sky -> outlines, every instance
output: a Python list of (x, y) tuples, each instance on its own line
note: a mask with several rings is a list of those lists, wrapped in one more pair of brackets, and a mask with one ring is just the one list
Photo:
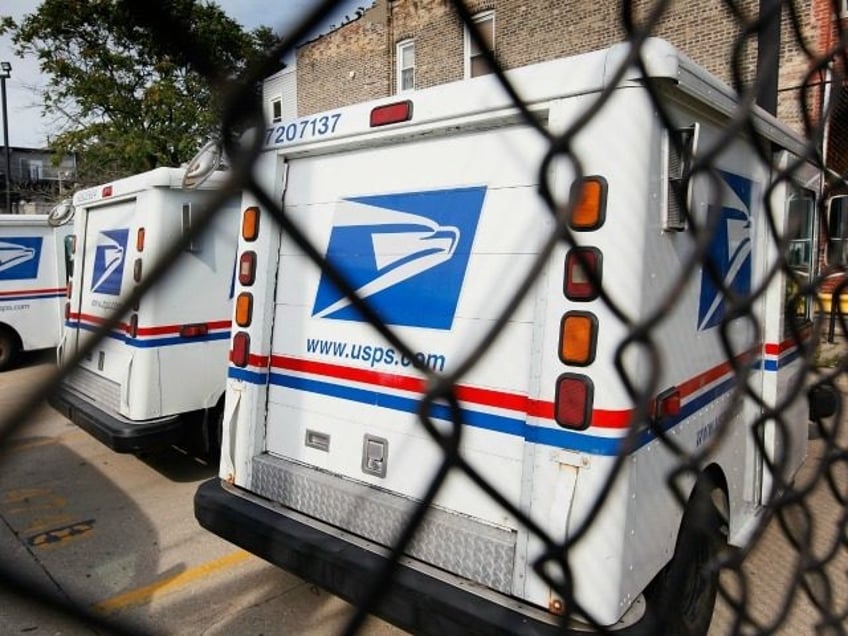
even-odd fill
[[(47, 138), (51, 133), (51, 117), (41, 117), (41, 101), (40, 92), (46, 85), (46, 78), (40, 74), (37, 61), (34, 57), (22, 59), (14, 55), (10, 35), (0, 36), (0, 60), (12, 64), (11, 77), (5, 81), (6, 89), (8, 121), (8, 142), (10, 146), (40, 148), (47, 145)], [(278, 33), (284, 33), (294, 28), (307, 11), (319, 4), (319, 0), (210, 0), (247, 29), (268, 26)], [(1, 0), (0, 5), (0, 15), (12, 16), (16, 21), (37, 10), (41, 0)], [(373, 0), (339, 0), (337, 7), (324, 21), (323, 30), (331, 23), (338, 24), (345, 15), (354, 16), (357, 7), (370, 7)]]

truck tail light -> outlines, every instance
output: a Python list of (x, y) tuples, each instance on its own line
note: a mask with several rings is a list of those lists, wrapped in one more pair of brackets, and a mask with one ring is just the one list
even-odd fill
[(232, 345), (231, 360), (233, 364), (239, 367), (246, 367), (248, 363), (250, 351), (250, 338), (248, 333), (241, 331), (235, 334), (233, 338)]
[(129, 336), (132, 338), (136, 338), (138, 334), (138, 314), (133, 314), (130, 319), (127, 331)]
[(145, 236), (145, 228), (141, 227), (137, 229), (136, 247), (136, 251), (140, 253), (144, 250)]
[(208, 334), (208, 325), (205, 323), (196, 323), (194, 324), (189, 324), (181, 325), (180, 330), (180, 336), (184, 338), (195, 338), (204, 336)]
[(69, 300), (72, 296), (72, 281), (68, 280), (66, 291), (66, 296)]
[(569, 223), (570, 228), (576, 231), (592, 231), (598, 229), (604, 224), (607, 194), (607, 182), (603, 177), (594, 176), (581, 179), (573, 183), (571, 200), (574, 205)]
[(594, 286), (593, 279), (600, 283), (602, 278), (602, 256), (599, 249), (592, 247), (577, 247), (569, 250), (566, 256), (564, 290), (565, 297), (573, 301), (591, 301), (598, 297), (600, 290)]
[(586, 366), (592, 363), (595, 358), (597, 339), (597, 331), (598, 319), (593, 313), (574, 311), (565, 314), (561, 321), (559, 354), (562, 362), (569, 365)]
[(241, 254), (239, 261), (238, 279), (240, 284), (244, 286), (249, 286), (253, 284), (255, 280), (256, 266), (256, 253), (252, 251), (247, 251)]
[(113, 188), (112, 185), (107, 185), (102, 188), (101, 193), (101, 197), (105, 198), (108, 197), (112, 196), (113, 192)]
[(260, 215), (260, 209), (256, 206), (250, 206), (244, 210), (242, 220), (242, 238), (246, 241), (250, 242), (254, 241), (258, 238)]
[(252, 318), (252, 306), (253, 298), (251, 293), (243, 292), (238, 295), (236, 302), (235, 320), (238, 326), (247, 327), (251, 324)]
[(71, 309), (71, 305), (69, 301), (65, 303), (64, 312), (64, 317), (66, 322), (70, 320)]
[(584, 430), (590, 425), (591, 421), (593, 398), (593, 384), (588, 377), (576, 374), (567, 373), (560, 376), (557, 381), (555, 395), (555, 421), (562, 427), (577, 430)]
[(412, 103), (409, 99), (404, 101), (398, 102), (376, 107), (370, 112), (370, 126), (375, 127), (412, 120)]

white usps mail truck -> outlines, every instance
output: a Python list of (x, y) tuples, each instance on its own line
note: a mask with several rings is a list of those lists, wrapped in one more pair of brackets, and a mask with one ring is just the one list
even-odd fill
[[(141, 452), (174, 445), (216, 456), (226, 374), (239, 207), (237, 203), (218, 211), (201, 237), (192, 241), (170, 270), (67, 376), (60, 388), (48, 399), (55, 408), (107, 446), (119, 452)], [(65, 327), (59, 347), (59, 362), (66, 361), (85, 344), (177, 238), (191, 227), (192, 221), (226, 179), (226, 172), (216, 171), (197, 190), (183, 187), (184, 168), (160, 168), (78, 192), (73, 198), (75, 246), (70, 287), (65, 308)]]
[[(807, 303), (798, 298), (787, 311), (787, 278), (811, 276), (819, 171), (801, 160), (806, 146), (775, 119), (758, 111), (754, 121), (772, 159), (764, 162), (745, 135), (721, 141), (737, 106), (729, 89), (662, 40), (648, 40), (641, 52), (647, 77), (634, 68), (616, 78), (629, 49), (626, 45), (508, 71), (507, 75), (542, 129), (555, 136), (597, 108), (569, 145), (576, 161), (552, 161), (545, 176), (559, 202), (574, 202), (568, 223), (575, 240), (559, 242), (479, 363), (466, 370), (454, 390), (456, 408), (443, 399), (421, 407), (433, 374), (449, 373), (461, 365), (510, 301), (555, 229), (555, 217), (538, 192), (549, 139), (523, 117), (494, 76), (476, 78), (302, 118), (270, 127), (253, 173), (273, 200), (409, 349), (402, 351), (378, 333), (334, 282), (279, 226), (259, 196), (244, 194), (219, 477), (198, 487), (194, 511), (202, 527), (355, 603), (361, 602), (447, 457), (421, 420), (419, 410), (446, 436), (457, 419), (462, 425), (458, 451), (473, 471), (512, 506), (503, 506), (464, 471), (452, 469), (436, 493), (375, 612), (416, 633), (556, 634), (565, 613), (573, 625), (631, 628), (657, 618), (659, 608), (695, 634), (707, 630), (716, 594), (716, 578), (706, 566), (723, 546), (747, 541), (777, 484), (786, 485), (805, 457), (810, 401), (781, 401), (796, 390), (811, 331)], [(650, 342), (626, 344), (634, 325), (659, 312), (682, 275), (688, 279), (650, 333)], [(771, 271), (782, 250), (770, 225), (793, 236), (793, 271)], [(696, 232), (712, 236), (705, 252), (712, 266), (684, 270), (696, 252)], [(765, 286), (765, 292), (751, 297), (750, 316), (734, 317), (727, 294), (744, 297)], [(661, 94), (673, 123), (665, 127), (644, 86), (648, 79)], [(709, 172), (691, 172), (694, 162), (718, 144), (725, 144)], [(647, 392), (653, 372), (659, 375), (643, 409), (626, 385)], [(697, 471), (676, 472), (684, 455), (700, 453)], [(683, 213), (675, 188), (688, 199), (691, 218)], [(601, 288), (614, 300), (617, 314), (601, 296)], [(780, 417), (761, 417), (775, 405)]]
[(20, 352), (56, 348), (62, 329), (62, 314), (67, 283), (65, 264), (65, 237), (70, 236), (71, 226), (67, 224), (53, 226), (48, 221), (48, 215), (30, 215), (4, 214), (0, 217), (0, 371), (11, 368), (19, 358)]

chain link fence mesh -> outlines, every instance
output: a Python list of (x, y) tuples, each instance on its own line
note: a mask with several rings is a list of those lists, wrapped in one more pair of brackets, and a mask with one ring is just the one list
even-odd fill
[[(767, 511), (749, 547), (725, 553), (711, 566), (722, 571), (714, 625), (717, 633), (780, 633), (798, 613), (809, 615), (809, 625), (821, 634), (846, 634), (848, 599), (844, 597), (848, 541), (848, 454), (840, 407), (834, 418), (814, 423), (811, 454), (794, 483), (782, 483), (783, 489), (768, 502)], [(386, 341), (411, 360), (416, 360), (411, 347), (360, 298), (253, 175), (251, 169), (261, 147), (236, 143), (237, 133), (251, 126), (265, 127), (255, 86), (273, 70), (292, 42), (300, 42), (336, 3), (325, 2), (304, 17), (277, 50), (269, 51), (266, 61), (236, 81), (216, 76), (216, 52), (195, 46), (189, 29), (170, 13), (168, 1), (130, 2), (137, 24), (194, 65), (230, 97), (221, 132), (231, 159), (229, 184), (200, 217), (191, 232), (179, 238), (98, 333), (106, 335), (146, 292), (171, 273), (176, 259), (232, 194), (249, 190), (312, 261), (327, 272)], [(513, 300), (467, 358), (446, 375), (422, 368), (429, 380), (427, 393), (421, 396), (421, 423), (444, 450), (442, 465), (427, 494), (392, 552), (401, 555), (428, 511), (427, 506), (452, 471), (463, 471), (480, 489), (542, 538), (550, 561), (558, 565), (562, 579), (549, 577), (568, 608), (600, 633), (605, 630), (577, 605), (570, 587), (569, 550), (591, 527), (607, 496), (600, 496), (582, 528), (564, 543), (552, 539), (476, 472), (459, 450), (463, 424), (455, 389), (469, 370), (479, 363), (534, 282), (534, 277), (559, 242), (575, 243), (568, 226), (569, 206), (556, 204), (545, 183), (546, 165), (540, 165), (541, 194), (548, 201), (557, 226), (522, 285), (514, 290)], [(797, 85), (780, 87), (783, 116), (801, 122), (809, 142), (807, 159), (817, 161), (826, 156), (831, 173), (825, 194), (842, 192), (841, 176), (848, 168), (848, 100), (842, 86), (845, 64), (844, 35), (839, 21), (826, 23), (834, 28), (829, 47), (819, 50), (809, 42), (809, 4), (765, 2), (761, 6), (783, 11), (783, 61), (804, 70)], [(819, 276), (797, 288), (798, 298), (811, 300), (815, 306), (813, 347), (803, 345), (798, 328), (791, 335), (804, 349), (804, 376), (775, 408), (765, 404), (761, 418), (752, 424), (752, 432), (772, 421), (784, 430), (783, 408), (805, 397), (805, 388), (812, 384), (838, 385), (846, 363), (841, 349), (818, 347), (829, 339), (844, 343), (847, 323), (841, 314), (827, 315), (818, 294), (843, 292), (842, 265), (823, 263)], [(752, 2), (724, 2), (722, 8), (738, 26), (736, 40), (724, 43), (728, 56), (712, 60), (713, 71), (729, 79), (740, 96), (740, 105), (727, 125), (726, 143), (739, 131), (754, 131), (751, 108), (764, 83), (754, 71), (758, 34), (768, 25), (769, 15)], [(616, 356), (621, 359), (632, 346), (644, 349), (655, 360), (661, 359), (652, 336), (680, 291), (703, 265), (711, 229), (693, 232), (696, 258), (685, 264), (658, 309), (636, 323), (614, 297), (601, 293), (608, 311), (629, 326), (629, 336), (617, 345)], [(619, 28), (633, 47), (625, 64), (641, 65), (640, 48), (647, 36), (662, 34), (671, 3), (624, 2), (618, 14)], [(73, 616), (106, 632), (133, 633), (135, 628), (71, 606), (58, 605), (1, 565), (4, 585), (26, 599)], [(71, 369), (97, 345), (93, 341), (13, 411), (2, 415), (0, 442), (5, 442)], [(525, 122), (545, 137), (550, 148), (545, 162), (565, 157), (579, 170), (582, 158), (574, 154), (569, 143), (603, 106), (609, 91), (600, 94), (593, 110), (560, 135), (553, 135), (524, 109)], [(723, 439), (724, 430), (695, 454), (684, 452), (659, 430), (656, 435), (676, 453), (680, 465), (667, 479), (672, 490), (682, 475), (696, 474), (706, 455)], [(397, 558), (390, 561), (353, 617), (347, 631), (355, 634), (391, 587)], [(755, 580), (748, 571), (765, 541), (783, 544), (780, 581)], [(657, 388), (652, 382), (629, 377), (622, 363), (619, 380), (630, 388), (636, 415), (633, 422), (645, 421)], [(768, 281), (744, 298), (724, 288), (729, 317), (748, 316)], [(436, 400), (449, 403), (455, 414), (454, 428), (446, 435), (425, 415)], [(738, 385), (732, 402), (758, 398), (748, 385), (746, 365), (734, 364)], [(449, 4), (486, 51), (474, 28), (472, 8), (456, 0)], [(662, 92), (648, 82), (645, 86), (662, 121), (671, 122)], [(511, 88), (495, 56), (487, 60), (520, 109), (523, 97)], [(780, 606), (758, 604), (765, 586), (779, 586)], [(693, 174), (710, 174), (717, 149), (693, 166)], [(652, 633), (664, 633), (664, 616), (657, 616)], [(771, 273), (791, 272), (790, 264), (784, 259)], [(771, 238), (782, 248), (784, 238), (776, 230)], [(727, 359), (733, 361), (737, 355), (727, 342)], [(841, 8), (838, 2), (828, 9), (838, 15)], [(772, 160), (760, 143), (763, 161)], [(620, 468), (628, 453), (622, 453), (616, 466)]]

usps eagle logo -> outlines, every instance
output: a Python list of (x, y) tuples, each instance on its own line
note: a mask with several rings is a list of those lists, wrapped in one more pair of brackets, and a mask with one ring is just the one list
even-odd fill
[[(326, 257), (387, 324), (438, 329), (451, 329), (486, 191), (483, 186), (475, 187), (347, 198), (337, 204)], [(312, 311), (313, 317), (339, 320), (362, 321), (362, 317), (349, 300), (324, 273), (320, 279)]]
[(98, 293), (112, 295), (120, 295), (129, 229), (124, 229), (101, 231), (98, 235), (94, 257), (91, 291)]
[(10, 237), (0, 241), (0, 280), (23, 280), (37, 278), (42, 242), (42, 237)]
[[(720, 277), (725, 288), (737, 295), (747, 295), (751, 292), (752, 264), (752, 215), (751, 211), (754, 182), (746, 177), (718, 170), (721, 182), (720, 205), (711, 205), (709, 210), (710, 218), (717, 217), (711, 241), (707, 251), (707, 257), (712, 264), (715, 272)], [(702, 271), (698, 320), (698, 330), (704, 330), (718, 326), (726, 314), (726, 297), (705, 266)]]

